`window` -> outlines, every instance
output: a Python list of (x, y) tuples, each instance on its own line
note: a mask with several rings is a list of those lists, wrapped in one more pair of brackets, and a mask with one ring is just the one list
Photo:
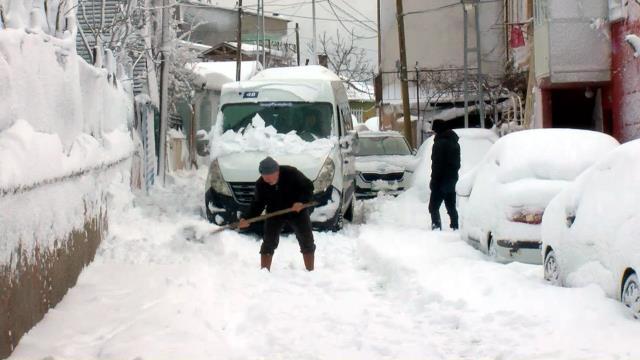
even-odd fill
[(228, 104), (222, 107), (222, 111), (224, 116), (223, 125), (223, 131), (231, 130), (235, 132), (241, 131), (251, 124), (255, 116), (258, 115), (265, 121), (265, 126), (272, 126), (276, 129), (278, 133), (287, 133), (294, 131), (303, 139), (307, 141), (312, 141), (319, 138), (328, 138), (331, 132), (332, 106), (328, 103), (307, 103), (285, 102), (273, 102), (271, 103), (248, 103)]

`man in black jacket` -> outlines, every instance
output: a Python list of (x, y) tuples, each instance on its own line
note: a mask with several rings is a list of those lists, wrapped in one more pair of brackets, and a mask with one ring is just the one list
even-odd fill
[[(279, 237), (284, 224), (290, 225), (296, 235), (304, 261), (306, 269), (311, 272), (314, 268), (314, 257), (315, 247), (309, 211), (303, 207), (303, 203), (309, 202), (312, 198), (314, 186), (312, 182), (296, 168), (289, 166), (281, 166), (270, 156), (261, 161), (259, 168), (261, 176), (256, 182), (254, 198), (249, 210), (245, 215), (248, 218), (259, 216), (266, 207), (267, 213), (290, 208), (294, 212), (265, 220), (263, 242), (260, 250), (261, 258), (261, 267), (270, 270), (273, 254), (279, 243)], [(239, 228), (245, 228), (249, 226), (245, 219), (240, 219)]]
[(458, 171), (460, 167), (460, 148), (457, 134), (449, 128), (444, 120), (434, 120), (432, 126), (432, 130), (436, 133), (432, 150), (431, 161), (432, 159), (432, 169), (430, 185), (431, 193), (429, 205), (429, 210), (431, 217), (433, 230), (440, 230), (442, 226), (439, 211), (441, 205), (444, 199), (446, 208), (450, 218), (450, 227), (455, 230), (458, 229), (458, 214), (456, 208), (456, 198), (455, 187), (458, 180)]

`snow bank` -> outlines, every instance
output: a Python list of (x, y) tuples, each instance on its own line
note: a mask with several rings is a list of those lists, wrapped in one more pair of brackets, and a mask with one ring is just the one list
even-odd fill
[(364, 122), (364, 123), (369, 130), (372, 131), (380, 131), (380, 125), (379, 118), (377, 117), (373, 117), (368, 119)]
[[(105, 206), (104, 193), (112, 180), (128, 181), (128, 158), (133, 150), (132, 140), (127, 129), (133, 118), (133, 105), (130, 84), (113, 78), (114, 64), (107, 60), (107, 69), (99, 69), (86, 63), (75, 52), (75, 29), (52, 37), (50, 26), (55, 23), (55, 19), (34, 24), (34, 19), (45, 15), (41, 9), (21, 1), (11, 1), (7, 19), (10, 29), (0, 29), (0, 233), (3, 240), (0, 245), (0, 265), (15, 265), (18, 246), (26, 256), (34, 256), (36, 251), (44, 252), (65, 244), (61, 243), (73, 229), (82, 229), (86, 220), (96, 216)], [(59, 6), (57, 1), (46, 2), (51, 12)], [(73, 26), (75, 19), (71, 10), (65, 20)]]
[(8, 29), (0, 32), (0, 79), (2, 83), (0, 106), (0, 131), (7, 129), (18, 119), (22, 119), (29, 123), (36, 131), (59, 134), (64, 150), (69, 149), (77, 137), (83, 132), (99, 138), (103, 132), (111, 132), (123, 124), (132, 122), (133, 106), (130, 96), (130, 89), (124, 82), (115, 87), (107, 80), (107, 70), (97, 69), (85, 62), (75, 54), (74, 39), (58, 39), (42, 33), (28, 33), (23, 30)]
[(50, 134), (35, 131), (31, 125), (23, 120), (18, 120), (8, 129), (0, 133), (0, 189), (16, 189), (40, 183), (50, 179), (64, 177), (72, 174), (118, 161), (131, 155), (133, 147), (129, 133), (124, 129), (119, 129), (109, 133), (105, 133), (101, 141), (87, 134), (80, 134), (75, 140), (68, 153), (64, 153), (61, 138), (56, 134)]
[(265, 126), (265, 122), (258, 113), (252, 120), (252, 124), (242, 131), (236, 133), (230, 130), (220, 134), (222, 123), (220, 117), (212, 130), (210, 139), (211, 149), (210, 158), (214, 159), (223, 155), (244, 152), (261, 152), (273, 156), (293, 154), (307, 154), (310, 156), (318, 158), (325, 157), (332, 148), (337, 144), (337, 140), (333, 138), (325, 139), (318, 139), (312, 142), (308, 142), (302, 139), (293, 131), (286, 134), (278, 133), (276, 129), (272, 126)]
[[(621, 304), (606, 297), (598, 288), (564, 289), (545, 285), (541, 280), (542, 267), (519, 264), (504, 265), (486, 261), (486, 257), (463, 242), (455, 231), (431, 232), (428, 228), (427, 204), (411, 197), (383, 197), (359, 203), (366, 214), (367, 224), (347, 226), (339, 233), (314, 233), (317, 247), (314, 273), (305, 272), (295, 235), (282, 235), (270, 272), (259, 270), (259, 240), (229, 230), (214, 236), (203, 235), (217, 227), (200, 219), (201, 185), (206, 179), (206, 167), (196, 173), (168, 174), (169, 186), (155, 189), (149, 194), (131, 194), (126, 187), (113, 187), (113, 209), (110, 214), (110, 236), (102, 243), (97, 256), (62, 302), (22, 339), (11, 359), (136, 359), (209, 359), (213, 358), (246, 359), (514, 359), (639, 358), (640, 352), (634, 337), (640, 330), (640, 323), (629, 320)], [(205, 241), (204, 245), (185, 241), (181, 230), (192, 225)]]

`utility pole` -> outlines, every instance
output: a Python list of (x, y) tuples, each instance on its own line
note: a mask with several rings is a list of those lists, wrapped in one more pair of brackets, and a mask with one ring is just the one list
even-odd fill
[(412, 128), (409, 98), (408, 83), (407, 64), (406, 51), (403, 12), (403, 0), (396, 0), (399, 42), (401, 69), (401, 89), (403, 102), (404, 126), (405, 137), (409, 142), (411, 148), (415, 148), (415, 140), (412, 134)]
[(162, 40), (161, 51), (162, 56), (161, 69), (161, 78), (160, 119), (159, 162), (158, 175), (162, 177), (162, 181), (163, 187), (166, 183), (166, 164), (167, 146), (166, 142), (168, 122), (168, 89), (170, 65), (168, 59), (169, 15), (170, 17), (169, 6), (169, 0), (162, 0), (163, 9), (162, 10), (162, 21), (161, 36)]
[[(465, 128), (469, 127), (468, 105), (469, 101), (469, 69), (468, 52), (475, 52), (477, 65), (477, 105), (480, 122), (480, 127), (485, 128), (485, 110), (482, 67), (481, 36), (480, 17), (479, 8), (480, 4), (479, 0), (461, 0), (463, 8), (464, 20), (464, 96), (465, 122)], [(474, 8), (475, 16), (475, 23), (476, 41), (475, 48), (470, 48), (468, 43), (469, 39), (468, 30), (469, 19), (468, 12)]]
[(260, 40), (260, 16), (259, 18), (261, 0), (257, 0), (256, 21), (256, 48), (255, 50), (256, 62), (260, 62), (260, 48), (259, 44)]
[(299, 29), (299, 25), (300, 24), (296, 23), (295, 31), (296, 37), (296, 43), (297, 61), (297, 65), (299, 66), (301, 65), (300, 60), (300, 48)]
[(264, 0), (262, 0), (261, 5), (262, 3), (261, 7), (262, 33), (262, 53), (263, 63), (264, 61), (263, 67), (266, 68), (267, 66), (266, 54), (265, 47), (266, 43), (265, 18), (265, 4)]
[(315, 4), (316, 4), (315, 0), (312, 0), (312, 16), (313, 26), (312, 53), (313, 51), (312, 58), (313, 64), (318, 64), (316, 42), (317, 35), (316, 32), (316, 9)]
[(478, 86), (478, 104), (479, 108), (480, 124), (481, 128), (485, 129), (485, 105), (483, 83), (482, 59), (481, 44), (481, 38), (480, 15), (480, 4), (479, 0), (475, 0), (475, 19), (476, 41), (477, 66), (478, 70), (477, 78)]
[(242, 0), (239, 0), (238, 9), (238, 20), (237, 41), (237, 45), (236, 68), (236, 81), (240, 81), (241, 77), (242, 50), (242, 19), (243, 15)]

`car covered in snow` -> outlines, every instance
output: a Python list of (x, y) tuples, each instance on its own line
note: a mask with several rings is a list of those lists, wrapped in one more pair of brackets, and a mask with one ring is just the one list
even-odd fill
[(415, 164), (415, 156), (407, 141), (403, 135), (395, 131), (360, 131), (359, 136), (359, 142), (356, 154), (356, 198), (371, 198), (382, 192), (392, 195), (396, 195), (403, 191), (407, 186)]
[(640, 270), (640, 192), (638, 188), (640, 181), (640, 140), (636, 140), (620, 146), (604, 156), (600, 161), (586, 171), (572, 184), (554, 198), (546, 209), (542, 222), (542, 254), (544, 261), (544, 278), (554, 284), (576, 287), (594, 283), (599, 285), (609, 297), (620, 299), (630, 309), (635, 317), (640, 317), (640, 283), (638, 279)]
[(475, 168), (460, 178), (456, 187), (456, 192), (460, 198), (464, 198), (465, 206), (461, 208), (460, 221), (461, 236), (472, 245), (487, 253), (494, 259), (500, 261), (517, 261), (535, 264), (542, 264), (540, 225), (546, 207), (553, 197), (561, 191), (586, 169), (594, 163), (602, 156), (619, 145), (617, 141), (608, 135), (593, 131), (565, 129), (536, 129), (512, 133), (499, 139)]
[(343, 81), (335, 74), (321, 65), (265, 69), (249, 80), (224, 85), (221, 92), (221, 104), (211, 137), (211, 162), (205, 192), (206, 215), (211, 222), (221, 225), (236, 221), (240, 213), (248, 208), (253, 198), (255, 183), (259, 176), (258, 163), (267, 156), (271, 156), (282, 165), (289, 165), (297, 168), (314, 183), (313, 200), (319, 204), (312, 210), (311, 217), (314, 228), (335, 230), (342, 227), (343, 218), (350, 220), (353, 213), (355, 185), (355, 169), (354, 150), (357, 145), (357, 134), (353, 128), (351, 113)]

